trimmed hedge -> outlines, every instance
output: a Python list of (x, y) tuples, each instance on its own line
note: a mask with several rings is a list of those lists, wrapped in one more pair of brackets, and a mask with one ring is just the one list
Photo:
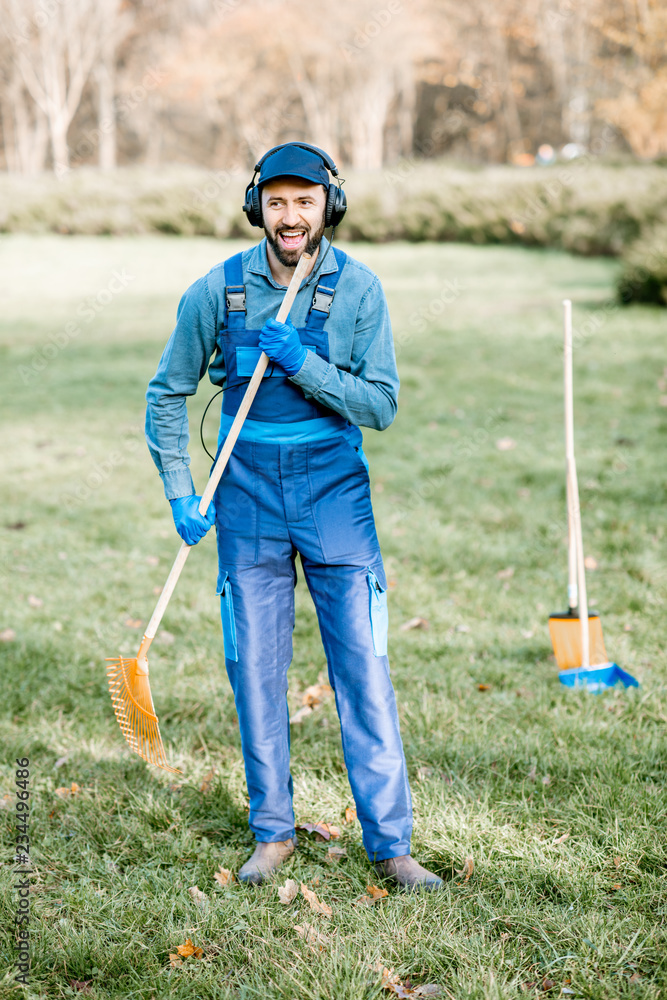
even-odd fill
[[(376, 173), (352, 173), (346, 185), (350, 207), (339, 234), (345, 239), (375, 242), (394, 240), (511, 244), (562, 249), (576, 254), (623, 256), (624, 265), (619, 284), (620, 300), (666, 303), (665, 247), (667, 228), (667, 170), (659, 165), (630, 162), (607, 163), (583, 158), (547, 168), (484, 167), (476, 170), (436, 161), (407, 161)], [(0, 231), (119, 235), (155, 232), (176, 235), (202, 235), (223, 238), (248, 236), (252, 233), (240, 208), (247, 176), (222, 170), (208, 172), (177, 166), (162, 169), (122, 168), (107, 175), (90, 168), (76, 169), (59, 182), (52, 174), (30, 179), (6, 175), (0, 176)]]

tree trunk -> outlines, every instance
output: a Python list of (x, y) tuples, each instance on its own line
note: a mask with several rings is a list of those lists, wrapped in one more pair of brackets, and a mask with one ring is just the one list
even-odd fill
[(111, 170), (115, 168), (117, 160), (117, 134), (114, 102), (115, 92), (115, 63), (113, 50), (109, 51), (109, 47), (105, 46), (105, 50), (96, 71), (98, 98), (99, 160), (99, 167), (103, 170)]
[(31, 105), (32, 121), (28, 106), (26, 93), (18, 79), (10, 90), (9, 99), (3, 106), (3, 128), (8, 169), (29, 176), (35, 175), (44, 169), (49, 136), (46, 118), (36, 105)]
[(65, 117), (61, 114), (54, 112), (48, 115), (49, 123), (49, 130), (53, 161), (53, 170), (56, 176), (61, 177), (70, 170), (70, 161), (69, 148), (67, 142), (67, 136), (68, 126)]
[(384, 160), (384, 134), (387, 117), (394, 91), (391, 81), (384, 75), (366, 81), (350, 93), (349, 116), (352, 166), (357, 169), (368, 170), (382, 169)]

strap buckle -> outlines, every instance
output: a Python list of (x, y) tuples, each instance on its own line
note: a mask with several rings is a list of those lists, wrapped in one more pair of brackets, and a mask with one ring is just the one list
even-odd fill
[(225, 296), (227, 312), (246, 312), (246, 296), (245, 285), (234, 285), (225, 287)]
[(315, 290), (311, 308), (325, 313), (329, 315), (335, 294), (335, 289), (322, 285), (318, 285)]

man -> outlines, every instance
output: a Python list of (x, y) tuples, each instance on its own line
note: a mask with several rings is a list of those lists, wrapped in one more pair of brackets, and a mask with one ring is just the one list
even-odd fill
[[(162, 478), (180, 536), (194, 545), (216, 520), (219, 567), (218, 582), (227, 669), (238, 713), (250, 806), (249, 823), (258, 844), (239, 874), (240, 881), (260, 883), (293, 853), (296, 844), (289, 763), (289, 721), (286, 697), (294, 621), (295, 556), (300, 555), (307, 584), (314, 601), (341, 724), (344, 755), (367, 853), (380, 874), (406, 887), (437, 888), (443, 882), (410, 857), (411, 799), (386, 651), (387, 629), (386, 582), (372, 512), (369, 480), (359, 424), (384, 430), (394, 418), (399, 385), (386, 300), (378, 278), (364, 265), (331, 246), (323, 236), (326, 225), (337, 225), (347, 208), (343, 191), (330, 180), (327, 168), (336, 176), (336, 167), (322, 149), (290, 142), (269, 151), (258, 163), (243, 206), (252, 224), (264, 227), (265, 240), (213, 269), (189, 288), (179, 304), (177, 324), (147, 391), (147, 442)], [(193, 394), (207, 370), (212, 381), (225, 387), (218, 444), (221, 448), (262, 349), (271, 361), (206, 517), (201, 516), (189, 469), (186, 397)], [(274, 320), (298, 259), (306, 250), (313, 259), (286, 324)]]

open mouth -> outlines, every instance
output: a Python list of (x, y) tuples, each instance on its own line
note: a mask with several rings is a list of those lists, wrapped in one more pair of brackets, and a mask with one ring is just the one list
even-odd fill
[(306, 237), (306, 231), (302, 229), (296, 230), (283, 230), (278, 234), (278, 238), (281, 244), (285, 249), (292, 250), (299, 248)]

